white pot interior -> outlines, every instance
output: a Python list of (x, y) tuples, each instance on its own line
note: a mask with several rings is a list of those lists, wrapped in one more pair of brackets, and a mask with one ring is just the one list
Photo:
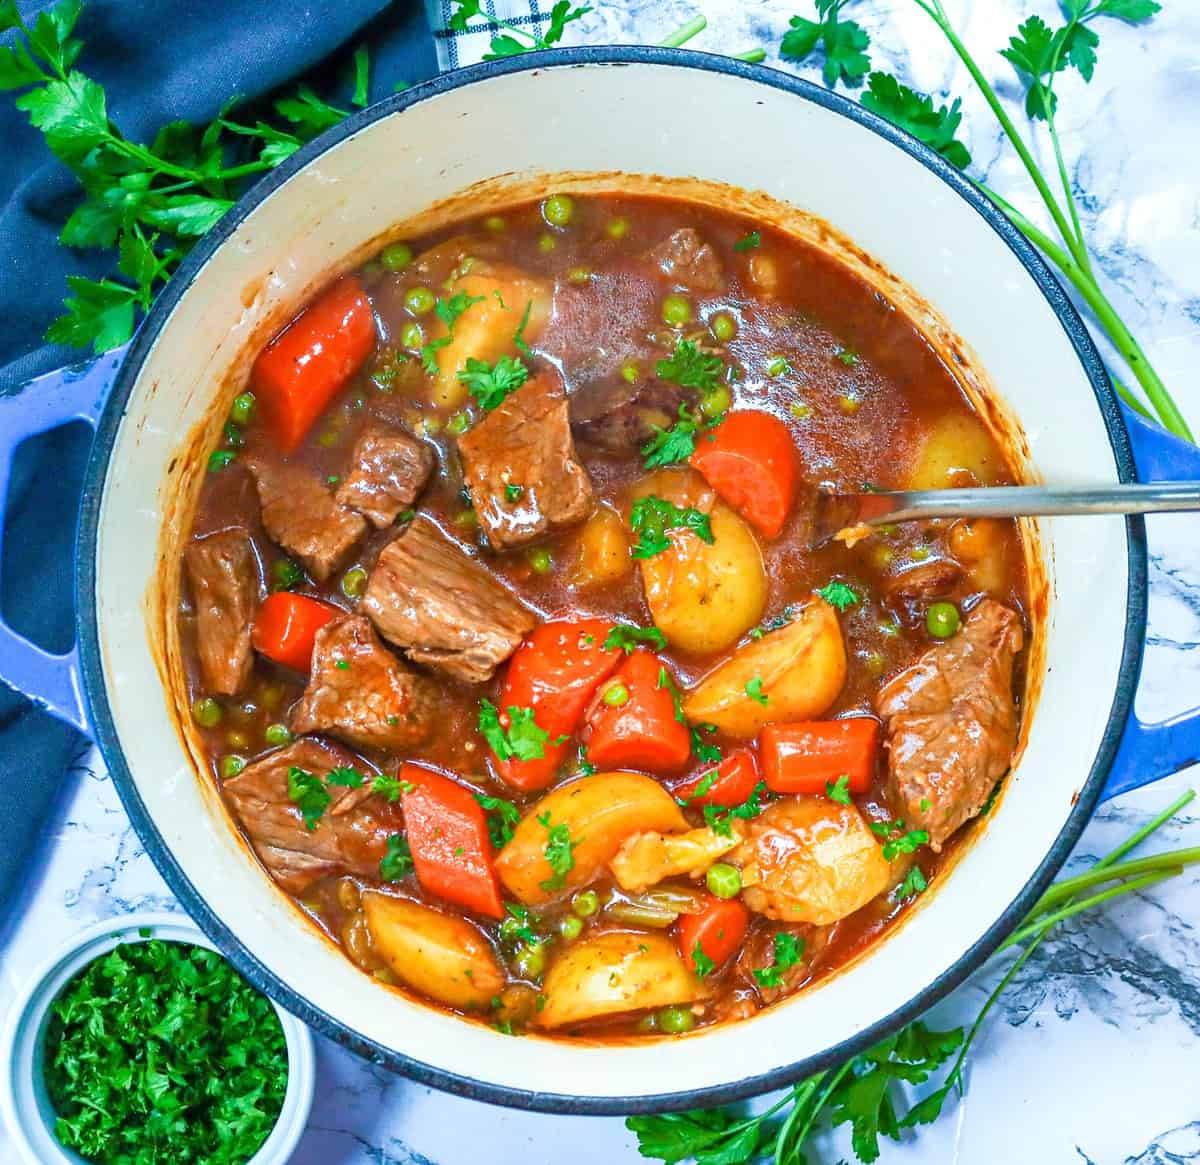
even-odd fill
[[(117, 732), (140, 796), (183, 873), (219, 919), (267, 969), (346, 1028), (445, 1073), (505, 1088), (588, 1097), (637, 1097), (727, 1085), (818, 1054), (890, 1015), (961, 959), (1022, 890), (1058, 837), (1095, 757), (1112, 703), (1123, 643), (1128, 567), (1124, 524), (1119, 518), (1045, 522), (1041, 528), (1050, 588), (1042, 694), (1023, 758), (989, 826), (936, 895), (903, 927), (845, 972), (752, 1020), (672, 1041), (612, 1046), (510, 1038), (409, 1001), (363, 975), (301, 918), (252, 859), (227, 820), (207, 778), (198, 778), (162, 687), (156, 583), (173, 578), (174, 562), (160, 560), (162, 523), (183, 521), (196, 458), (179, 460), (216, 400), (234, 392), (240, 356), (335, 267), (396, 224), (476, 183), (512, 172), (522, 179), (553, 171), (613, 171), (706, 179), (759, 190), (829, 221), (931, 302), (969, 344), (1023, 424), (1032, 464), (1046, 479), (1065, 482), (1115, 481), (1115, 462), (1090, 384), (1059, 321), (1016, 256), (964, 200), (905, 152), (861, 126), (782, 89), (722, 73), (640, 63), (550, 67), (498, 76), (438, 94), (370, 125), (316, 159), (259, 205), (204, 267), (163, 328), (137, 380), (111, 458), (100, 517), (96, 596), (106, 687)], [(679, 117), (681, 94), (695, 117)]]

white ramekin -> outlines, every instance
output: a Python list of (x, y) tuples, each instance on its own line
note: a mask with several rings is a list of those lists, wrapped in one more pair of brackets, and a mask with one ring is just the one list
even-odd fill
[[(60, 1144), (54, 1134), (55, 1114), (45, 1088), (42, 1068), (44, 1032), (51, 1004), (71, 979), (89, 963), (121, 943), (138, 942), (153, 938), (216, 949), (186, 915), (166, 913), (137, 913), (113, 917), (85, 929), (47, 960), (32, 976), (5, 1023), (0, 1042), (0, 1110), (21, 1159), (31, 1165), (90, 1165), (83, 1158)], [(304, 1130), (314, 1097), (315, 1053), (311, 1031), (292, 1015), (275, 1005), (285, 1035), (289, 1070), (288, 1083), (279, 1117), (272, 1132), (248, 1165), (286, 1165)]]

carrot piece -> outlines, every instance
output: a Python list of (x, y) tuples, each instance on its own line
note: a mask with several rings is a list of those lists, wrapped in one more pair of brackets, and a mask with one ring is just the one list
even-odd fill
[(855, 717), (844, 719), (771, 725), (762, 730), (759, 746), (765, 784), (774, 793), (824, 794), (828, 782), (835, 782), (844, 775), (849, 778), (849, 792), (860, 794), (868, 790), (874, 770), (878, 747), (879, 722), (870, 717)]
[(699, 775), (689, 779), (673, 789), (673, 795), (679, 800), (701, 805), (732, 807), (744, 803), (751, 794), (759, 779), (755, 753), (750, 749), (737, 749), (727, 754), (715, 769), (716, 777), (707, 786), (705, 792), (697, 794), (697, 790), (714, 770), (710, 765)]
[(792, 506), (798, 474), (796, 449), (786, 425), (771, 414), (756, 410), (745, 410), (732, 413), (714, 429), (697, 440), (689, 464), (701, 473), (718, 495), (766, 536), (775, 537), (780, 533)]
[(472, 792), (444, 776), (423, 767), (406, 763), (400, 767), (399, 779), (411, 786), (402, 793), (405, 830), (418, 880), (424, 890), (465, 909), (496, 918), (504, 916), (485, 813)]
[(590, 734), (586, 742), (589, 761), (598, 768), (613, 769), (633, 768), (654, 772), (672, 772), (681, 769), (687, 762), (691, 749), (690, 731), (676, 710), (673, 679), (656, 655), (644, 650), (637, 650), (627, 657), (611, 678), (600, 685), (588, 713)]
[(316, 632), (333, 618), (343, 613), (337, 606), (304, 596), (281, 591), (269, 595), (261, 605), (256, 615), (251, 638), (255, 649), (275, 662), (301, 672), (309, 671)]
[(360, 282), (353, 276), (338, 281), (281, 331), (256, 358), (250, 378), (264, 419), (282, 450), (289, 451), (299, 445), (313, 423), (369, 356), (375, 345), (376, 327), (372, 306)]
[(573, 736), (598, 685), (616, 670), (623, 657), (619, 650), (605, 651), (603, 645), (614, 624), (598, 618), (543, 623), (523, 642), (510, 663), (499, 700), (502, 716), (510, 707), (533, 708), (535, 724), (550, 734), (543, 757), (526, 760), (511, 758), (498, 763), (499, 774), (508, 785), (524, 791), (536, 791), (548, 786), (567, 754), (571, 743), (560, 738)]
[(681, 915), (676, 934), (679, 950), (687, 965), (694, 969), (694, 953), (698, 944), (702, 953), (718, 968), (739, 950), (749, 923), (749, 910), (738, 898), (724, 900), (711, 896), (707, 896), (701, 913)]

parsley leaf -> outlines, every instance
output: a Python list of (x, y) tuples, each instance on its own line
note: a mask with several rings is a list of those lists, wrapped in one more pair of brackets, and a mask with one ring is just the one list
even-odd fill
[(520, 820), (520, 812), (512, 802), (501, 798), (477, 793), (474, 798), (487, 813), (487, 824), (493, 847), (498, 851), (511, 840), (516, 826)]
[(927, 889), (927, 881), (920, 867), (914, 865), (908, 872), (904, 879), (897, 888), (895, 895), (897, 901), (904, 902)]
[[(617, 624), (607, 634), (602, 647), (606, 651), (622, 650), (628, 654), (641, 644), (649, 644), (653, 650), (662, 650), (666, 645), (666, 639), (663, 633), (656, 627), (645, 628), (621, 624)], [(665, 686), (660, 682), (659, 686)]]
[(839, 611), (845, 611), (851, 606), (860, 602), (860, 596), (848, 585), (838, 580), (834, 580), (824, 587), (818, 589), (814, 592)]
[(472, 27), (467, 23), (477, 15), (487, 21), (487, 27), (506, 29), (504, 34), (492, 38), (489, 52), (483, 55), (482, 60), (492, 60), (521, 54), (530, 51), (547, 49), (561, 40), (567, 24), (580, 19), (593, 10), (586, 6), (575, 7), (567, 0), (557, 0), (550, 12), (550, 17), (544, 36), (501, 20), (492, 21), (483, 10), (481, 0), (451, 0), (456, 7), (447, 25), (452, 31), (479, 31), (479, 26)]
[(413, 871), (414, 865), (409, 844), (403, 834), (391, 834), (387, 839), (387, 851), (380, 863), (380, 878), (386, 882), (396, 882)]
[(701, 427), (701, 421), (690, 412), (686, 403), (681, 403), (679, 407), (679, 419), (667, 429), (655, 425), (655, 434), (641, 449), (645, 468), (649, 469), (687, 461), (695, 450), (695, 434)]
[(715, 968), (715, 962), (705, 954), (698, 940), (691, 953), (692, 960), (697, 978), (703, 981)]
[(959, 169), (965, 169), (972, 160), (966, 146), (955, 137), (962, 120), (961, 101), (957, 98), (948, 106), (935, 106), (931, 97), (903, 85), (893, 76), (880, 72), (872, 72), (861, 100), (866, 108), (901, 128), (934, 150)]
[(300, 809), (305, 827), (310, 832), (314, 831), (329, 805), (332, 799), (323, 782), (311, 772), (297, 766), (290, 766), (287, 775), (288, 797)]
[(500, 713), (496, 706), (486, 699), (481, 699), (478, 725), (479, 729), (498, 758), (504, 760), (515, 758), (522, 760), (541, 759), (545, 754), (545, 745), (549, 738), (549, 733), (537, 725), (532, 708), (508, 707), (509, 726), (505, 730), (500, 721)]
[(751, 249), (758, 248), (761, 244), (761, 233), (756, 230), (749, 233), (733, 245), (736, 252), (744, 252)]
[(765, 782), (759, 781), (744, 802), (725, 811), (714, 805), (706, 805), (701, 808), (706, 825), (715, 832), (725, 837), (733, 837), (731, 821), (736, 819), (749, 820), (759, 815), (764, 810), (763, 797), (771, 799)]
[(885, 860), (892, 861), (901, 854), (910, 854), (929, 842), (929, 832), (923, 829), (905, 830), (905, 824), (903, 820), (884, 822), (871, 822), (870, 826), (871, 832), (885, 841), (881, 851)]
[(326, 775), (326, 785), (356, 789), (361, 788), (365, 781), (363, 774), (353, 767), (335, 767)]
[(785, 971), (798, 964), (802, 959), (805, 947), (803, 940), (788, 932), (780, 931), (774, 935), (774, 962), (768, 967), (753, 970), (753, 977), (761, 987), (773, 989), (782, 986)]
[(746, 695), (756, 702), (765, 707), (768, 703), (768, 698), (762, 690), (763, 682), (760, 676), (755, 676), (745, 684), (745, 691)]
[(679, 339), (671, 356), (657, 360), (656, 371), (658, 378), (706, 393), (711, 393), (719, 387), (724, 365), (719, 357), (703, 350), (694, 341)]
[(452, 342), (457, 321), (470, 307), (485, 300), (485, 296), (471, 296), (462, 290), (446, 299), (439, 297), (435, 304), (435, 314), (447, 327), (446, 334), (422, 345), (420, 352), (423, 368), (431, 375), (438, 375), (439, 369), (436, 353), (446, 347)]
[(653, 495), (649, 495), (638, 499), (632, 504), (630, 521), (632, 529), (639, 535), (639, 541), (631, 550), (631, 556), (636, 559), (650, 558), (669, 548), (671, 542), (666, 536), (666, 531), (672, 529), (689, 530), (707, 544), (714, 544), (710, 516), (690, 507), (681, 508), (666, 500)]
[(827, 781), (825, 788), (827, 797), (831, 800), (842, 805), (850, 805), (849, 775), (842, 775), (832, 782)]
[[(511, 393), (526, 383), (529, 373), (528, 368), (519, 357), (502, 356), (493, 364), (469, 356), (464, 367), (457, 374), (458, 379), (467, 386), (481, 408), (487, 411), (494, 409)], [(522, 490), (517, 486), (518, 498)]]
[(719, 747), (704, 740), (702, 727), (692, 726), (691, 733), (692, 750), (701, 763), (710, 764), (715, 764), (720, 762), (722, 758), (722, 753)]
[(397, 802), (402, 794), (413, 791), (415, 786), (396, 777), (383, 774), (377, 774), (372, 781), (372, 792), (380, 795), (387, 801), (391, 803)]
[(870, 61), (866, 51), (870, 43), (869, 35), (856, 21), (840, 19), (840, 11), (848, 0), (815, 0), (818, 17), (816, 21), (797, 16), (791, 17), (789, 29), (782, 38), (780, 52), (784, 58), (802, 62), (820, 46), (824, 55), (823, 76), (827, 86), (834, 87), (839, 80), (850, 85), (857, 84), (870, 69)]
[(551, 813), (547, 811), (535, 818), (547, 831), (547, 840), (543, 851), (547, 863), (553, 872), (552, 877), (539, 883), (542, 889), (549, 892), (559, 890), (565, 886), (567, 876), (575, 866), (574, 850), (583, 839), (574, 842), (570, 840), (569, 828), (566, 823), (551, 824)]

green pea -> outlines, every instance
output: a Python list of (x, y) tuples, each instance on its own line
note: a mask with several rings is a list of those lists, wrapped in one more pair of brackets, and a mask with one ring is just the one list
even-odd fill
[(561, 920), (560, 927), (560, 932), (563, 938), (569, 941), (578, 938), (582, 932), (583, 926), (583, 922), (579, 917), (572, 915), (568, 915)]
[(220, 723), (223, 716), (223, 709), (221, 705), (216, 699), (208, 697), (196, 699), (192, 706), (193, 716), (197, 723), (203, 727), (213, 727)]
[(413, 261), (413, 249), (405, 243), (397, 242), (384, 248), (379, 257), (379, 262), (388, 270), (396, 271), (404, 269)]
[(526, 943), (517, 952), (514, 962), (515, 969), (522, 978), (533, 979), (541, 975), (545, 966), (545, 956), (544, 945), (540, 942)]
[(286, 725), (282, 723), (274, 723), (267, 726), (264, 733), (264, 737), (269, 746), (280, 747), (290, 744), (292, 740), (292, 734)]
[(502, 940), (513, 940), (516, 936), (517, 930), (521, 928), (523, 924), (519, 919), (510, 915), (504, 918), (499, 927), (499, 933)]
[(235, 397), (230, 409), (230, 419), (235, 423), (243, 426), (249, 423), (253, 415), (255, 403), (254, 393), (246, 392)]
[(208, 468), (210, 472), (218, 472), (224, 469), (235, 459), (236, 455), (234, 452), (227, 450), (216, 450), (210, 454), (208, 461)]
[(727, 863), (719, 862), (709, 868), (706, 875), (706, 884), (711, 893), (715, 896), (722, 899), (732, 899), (740, 892), (742, 883), (739, 870), (734, 866)]
[(664, 322), (672, 326), (682, 326), (692, 321), (692, 306), (687, 297), (676, 293), (668, 294), (663, 300), (661, 307), (661, 316)]
[(472, 529), (478, 527), (478, 518), (474, 510), (469, 508), (466, 508), (457, 512), (453, 519), (454, 524), (464, 529)]
[(572, 197), (565, 194), (556, 194), (546, 199), (542, 205), (542, 214), (547, 224), (560, 228), (565, 227), (571, 222), (574, 214), (575, 205)]
[(433, 435), (439, 432), (443, 426), (441, 419), (435, 416), (421, 418), (418, 427), (421, 434), (426, 436)]
[(274, 709), (280, 704), (283, 698), (284, 692), (282, 686), (272, 684), (270, 685), (265, 685), (260, 689), (259, 698), (264, 708), (269, 709)]
[(628, 233), (630, 228), (630, 224), (628, 219), (622, 216), (618, 216), (609, 220), (605, 226), (605, 232), (609, 238), (616, 240), (624, 238)]
[(727, 343), (737, 335), (737, 322), (730, 314), (723, 312), (714, 316), (710, 322), (710, 328), (715, 339), (723, 343)]
[(772, 377), (778, 377), (783, 375), (790, 371), (790, 365), (786, 358), (781, 355), (776, 355), (769, 358), (766, 369), (767, 374)]
[(220, 764), (220, 773), (223, 778), (229, 779), (238, 776), (245, 768), (247, 763), (244, 757), (236, 754), (229, 754), (222, 757)]
[(590, 268), (583, 266), (577, 266), (571, 268), (567, 273), (567, 278), (570, 283), (577, 286), (587, 285), (592, 280), (593, 274)]
[(344, 595), (349, 598), (357, 598), (362, 594), (365, 588), (368, 576), (366, 570), (360, 567), (353, 567), (345, 572), (341, 581), (341, 589)]
[(675, 1034), (685, 1033), (693, 1029), (696, 1020), (690, 1009), (680, 1006), (673, 1006), (661, 1009), (657, 1015), (658, 1029), (666, 1033)]
[(622, 365), (621, 372), (621, 377), (628, 383), (633, 384), (637, 383), (640, 378), (640, 369), (637, 363), (633, 361), (627, 361)]
[(424, 342), (424, 333), (420, 324), (410, 320), (402, 326), (399, 334), (400, 342), (404, 348), (412, 350), (420, 349)]
[(425, 315), (434, 308), (436, 300), (431, 288), (423, 286), (417, 286), (409, 289), (405, 294), (404, 303), (406, 308), (412, 315)]
[(447, 431), (455, 435), (460, 435), (468, 430), (471, 426), (471, 419), (468, 413), (460, 411), (452, 416), (447, 423), (446, 427)]
[(539, 574), (547, 574), (553, 569), (553, 557), (550, 551), (544, 547), (532, 548), (528, 553), (527, 559), (532, 570)]
[(926, 625), (929, 632), (934, 638), (945, 639), (952, 637), (959, 629), (961, 620), (957, 607), (952, 603), (943, 601), (934, 603), (928, 608), (926, 618)]
[(331, 448), (337, 445), (341, 437), (340, 431), (334, 428), (329, 428), (320, 433), (317, 438), (317, 444), (324, 448)]
[(618, 681), (609, 686), (603, 696), (603, 702), (610, 707), (619, 707), (628, 702), (630, 695), (627, 686)]
[(599, 898), (597, 892), (589, 889), (577, 893), (572, 900), (572, 911), (581, 918), (591, 917), (599, 911)]
[(728, 410), (731, 404), (731, 397), (730, 390), (726, 387), (722, 386), (705, 394), (700, 403), (700, 411), (705, 418), (710, 420), (720, 415)]
[(289, 590), (303, 582), (305, 578), (305, 573), (299, 565), (287, 558), (276, 559), (271, 565), (270, 572), (273, 590)]
[(639, 1033), (646, 1034), (653, 1033), (658, 1031), (658, 1018), (652, 1012), (642, 1017), (635, 1026), (635, 1030)]
[(538, 243), (539, 250), (543, 253), (549, 253), (555, 250), (558, 244), (556, 238), (547, 232), (543, 232), (539, 238)]
[(229, 747), (235, 750), (239, 750), (246, 749), (249, 744), (249, 740), (245, 733), (238, 730), (232, 730), (227, 733), (226, 740)]
[(501, 233), (505, 231), (506, 225), (504, 218), (498, 215), (493, 215), (485, 218), (484, 223), (485, 229), (492, 233)]

